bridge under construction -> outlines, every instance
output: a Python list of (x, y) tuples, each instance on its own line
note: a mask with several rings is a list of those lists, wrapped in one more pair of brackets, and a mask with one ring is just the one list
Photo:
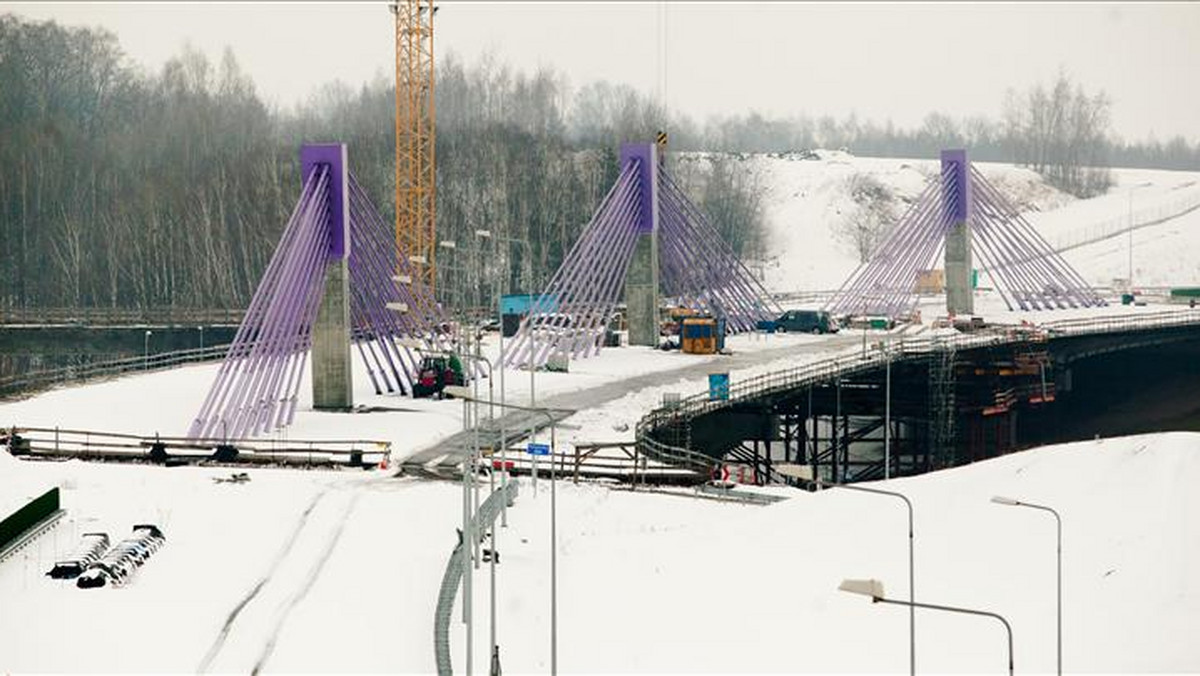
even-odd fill
[(1187, 394), (1200, 378), (1200, 312), (1186, 310), (1119, 317), (1102, 317), (987, 330), (976, 333), (916, 339), (892, 336), (859, 352), (732, 384), (727, 398), (714, 398), (707, 391), (650, 412), (637, 426), (637, 445), (643, 454), (665, 464), (693, 469), (699, 481), (719, 474), (720, 468), (736, 467), (754, 483), (793, 483), (797, 480), (779, 472), (780, 464), (808, 466), (812, 476), (831, 482), (852, 482), (915, 474), (955, 466), (1042, 444), (1170, 429), (1200, 429), (1200, 406)]

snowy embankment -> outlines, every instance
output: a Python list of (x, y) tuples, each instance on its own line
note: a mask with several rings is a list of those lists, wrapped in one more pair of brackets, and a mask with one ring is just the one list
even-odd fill
[[(768, 290), (784, 293), (833, 290), (839, 287), (860, 262), (844, 230), (861, 215), (862, 205), (854, 200), (852, 182), (865, 179), (880, 186), (894, 218), (899, 218), (924, 189), (927, 180), (938, 173), (939, 161), (856, 157), (845, 152), (821, 150), (814, 154), (748, 155), (737, 166), (755, 173), (763, 189), (768, 257), (761, 270)], [(1003, 164), (980, 162), (974, 165), (1015, 204), (1051, 245), (1057, 247), (1121, 228), (1131, 215), (1135, 223), (1142, 223), (1181, 205), (1200, 203), (1200, 173), (1162, 170), (1113, 169), (1115, 184), (1106, 195), (1081, 201), (1052, 188), (1030, 169)], [(1200, 258), (1193, 253), (1200, 244), (1200, 210), (1183, 217), (1134, 232), (1134, 280), (1137, 285), (1150, 286), (1200, 284)], [(1115, 278), (1128, 277), (1128, 235), (1120, 234), (1100, 242), (1066, 251), (1066, 258), (1092, 284), (1110, 286)]]
[[(229, 470), (61, 463), (23, 463), (0, 455), (0, 485), (43, 478), (62, 485), (68, 516), (62, 525), (0, 569), (0, 669), (7, 671), (186, 672), (205, 666), (214, 671), (428, 672), (433, 670), (432, 625), (437, 586), (455, 538), (461, 498), (454, 484), (371, 478), (357, 473), (252, 470), (249, 484), (219, 484), (209, 480)], [(564, 483), (558, 487), (559, 666), (564, 672), (657, 673), (774, 672), (904, 672), (908, 663), (908, 615), (904, 610), (835, 591), (843, 577), (876, 577), (891, 597), (908, 597), (905, 511), (899, 500), (834, 490), (813, 494), (777, 488), (794, 499), (768, 507), (715, 503), (677, 494), (637, 493)], [(909, 495), (915, 506), (917, 599), (999, 612), (1013, 624), (1017, 673), (1052, 672), (1055, 658), (1054, 523), (1047, 514), (989, 503), (997, 494), (1055, 506), (1064, 522), (1064, 667), (1071, 672), (1194, 671), (1200, 664), (1200, 647), (1189, 635), (1200, 622), (1199, 542), (1192, 521), (1199, 512), (1200, 435), (1179, 433), (1085, 442), (1029, 451), (953, 470), (874, 484)], [(498, 542), (498, 634), (506, 671), (545, 672), (549, 664), (548, 496), (545, 481), (536, 499), (527, 481)], [(124, 534), (134, 522), (161, 523), (168, 542), (124, 588), (85, 590), (41, 575), (85, 531)], [(990, 619), (921, 612), (917, 616), (917, 662), (921, 672), (1003, 672), (1005, 662), (1004, 630)], [(476, 664), (487, 665), (487, 568), (476, 577)], [(463, 627), (455, 622), (451, 638), (456, 668), (462, 670)], [(222, 626), (246, 597), (248, 601), (222, 638)]]

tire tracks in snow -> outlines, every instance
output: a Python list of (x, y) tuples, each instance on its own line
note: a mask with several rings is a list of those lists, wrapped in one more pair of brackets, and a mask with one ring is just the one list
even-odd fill
[(289, 537), (276, 555), (267, 571), (241, 600), (234, 606), (197, 669), (197, 673), (207, 673), (212, 663), (221, 652), (236, 620), (241, 613), (271, 579), (273, 575), (291, 551), (308, 521), (309, 517), (316, 507), (329, 492), (328, 488), (314, 496), (300, 516)]
[(232, 608), (197, 669), (198, 673), (221, 672), (259, 673), (275, 653), (276, 645), (289, 619), (316, 584), (336, 548), (363, 495), (368, 492), (407, 490), (423, 484), (419, 480), (387, 478), (344, 481), (325, 488), (315, 495), (300, 515), (283, 545), (279, 549), (265, 572)]
[(344, 531), (346, 524), (362, 496), (362, 492), (356, 492), (339, 517), (337, 528), (310, 569), (302, 586), (295, 591), (280, 610), (270, 635), (251, 672), (255, 676), (257, 675), (273, 653), (281, 631), (292, 611), (308, 594), (334, 550)]

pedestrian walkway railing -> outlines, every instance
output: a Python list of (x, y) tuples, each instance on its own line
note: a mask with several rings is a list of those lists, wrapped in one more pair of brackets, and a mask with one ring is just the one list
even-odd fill
[(1194, 193), (1166, 204), (1162, 204), (1137, 210), (1131, 214), (1114, 217), (1063, 233), (1054, 238), (1054, 247), (1056, 251), (1063, 252), (1107, 239), (1134, 230), (1157, 225), (1181, 216), (1200, 208), (1200, 193)]
[(229, 348), (229, 344), (223, 344), (190, 349), (119, 358), (26, 372), (0, 379), (0, 398), (19, 396), (60, 384), (82, 382), (140, 371), (153, 371), (175, 367), (180, 365), (220, 360), (225, 356)]
[(212, 325), (239, 326), (244, 314), (244, 309), (155, 307), (144, 308), (68, 307), (0, 307), (0, 325), (71, 325), (116, 327), (121, 326), (168, 326), (181, 325), (188, 326)]

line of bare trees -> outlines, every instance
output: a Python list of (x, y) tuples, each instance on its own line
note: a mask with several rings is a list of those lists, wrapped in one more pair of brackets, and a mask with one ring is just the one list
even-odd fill
[[(248, 302), (294, 201), (299, 183), (297, 149), (305, 141), (340, 141), (349, 144), (352, 168), (387, 221), (393, 218), (394, 97), (391, 82), (385, 78), (356, 89), (335, 83), (318, 88), (305, 104), (284, 112), (267, 108), (229, 50), (216, 65), (199, 52), (186, 47), (157, 72), (146, 74), (128, 62), (111, 32), (0, 16), (0, 277), (0, 306), (241, 307)], [(548, 279), (617, 175), (616, 149), (620, 139), (652, 139), (660, 111), (636, 93), (591, 124), (571, 104), (563, 76), (548, 70), (526, 75), (489, 59), (471, 67), (451, 57), (438, 64), (438, 238), (458, 240), (460, 247), (442, 258), (443, 288), (481, 306), (506, 277), (508, 290), (534, 290)], [(761, 238), (757, 208), (737, 206), (759, 198), (749, 186), (723, 178), (710, 182), (697, 175), (698, 199), (729, 205), (725, 213), (738, 219), (725, 227), (742, 242)], [(492, 243), (474, 240), (475, 229), (490, 229), (496, 236)], [(529, 246), (500, 246), (505, 238), (520, 239)], [(606, 84), (590, 93), (604, 98)]]

